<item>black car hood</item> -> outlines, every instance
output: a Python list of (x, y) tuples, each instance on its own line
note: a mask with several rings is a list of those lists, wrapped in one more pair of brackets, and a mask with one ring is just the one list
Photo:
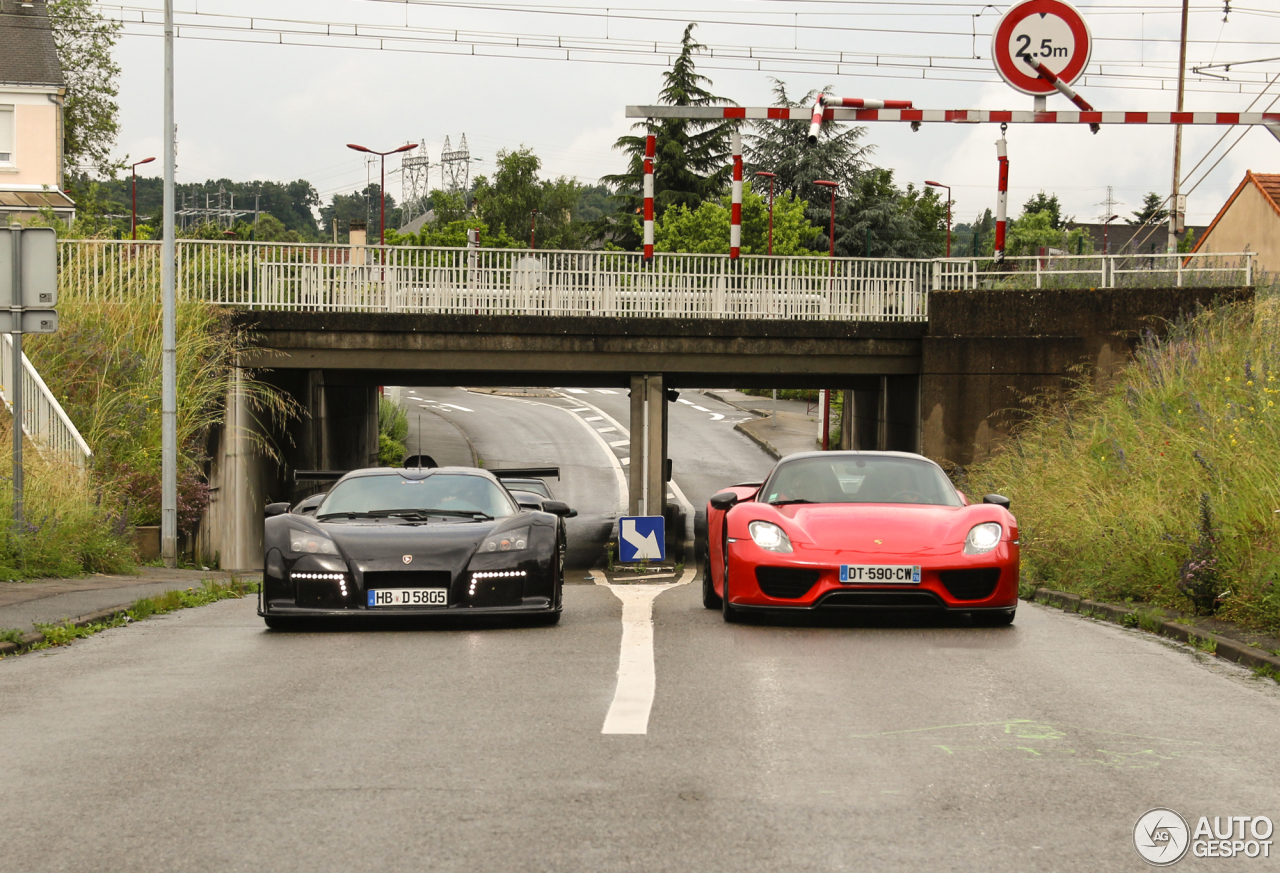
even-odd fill
[(497, 521), (474, 521), (431, 523), (397, 523), (393, 521), (354, 520), (336, 523), (318, 523), (319, 527), (335, 541), (346, 559), (364, 571), (407, 569), (441, 569), (458, 570), (465, 566), (478, 547), (489, 534), (510, 520)]

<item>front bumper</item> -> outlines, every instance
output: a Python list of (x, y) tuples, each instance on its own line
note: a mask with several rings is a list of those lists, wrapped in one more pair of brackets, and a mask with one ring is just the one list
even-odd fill
[(317, 608), (259, 604), (258, 613), (259, 617), (334, 618), (351, 619), (425, 617), (458, 618), (489, 616), (547, 615), (561, 612), (561, 606), (548, 597), (526, 597), (520, 605), (483, 607), (467, 606), (425, 607), (367, 607)]

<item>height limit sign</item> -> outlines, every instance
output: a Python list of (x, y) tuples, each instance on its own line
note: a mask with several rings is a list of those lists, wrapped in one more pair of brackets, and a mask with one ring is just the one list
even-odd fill
[(997, 70), (1010, 86), (1026, 94), (1041, 96), (1053, 93), (1057, 90), (1052, 82), (1039, 74), (1031, 62), (1032, 58), (1068, 85), (1076, 81), (1085, 69), (1091, 54), (1092, 42), (1089, 30), (1083, 18), (1075, 8), (1062, 0), (1025, 0), (1007, 11), (1000, 20), (993, 35), (992, 53)]

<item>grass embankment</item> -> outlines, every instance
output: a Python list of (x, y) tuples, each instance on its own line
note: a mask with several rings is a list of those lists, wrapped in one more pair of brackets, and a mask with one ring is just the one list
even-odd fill
[[(234, 577), (226, 583), (206, 579), (200, 588), (170, 591), (152, 598), (139, 599), (126, 611), (119, 613), (107, 620), (79, 626), (69, 621), (55, 624), (35, 624), (36, 629), (45, 639), (30, 646), (27, 651), (44, 649), (68, 644), (76, 639), (86, 638), (107, 629), (124, 626), (132, 622), (182, 609), (196, 607), (227, 599), (238, 599), (257, 592), (259, 583), (242, 581)], [(23, 636), (21, 630), (0, 630), (0, 642), (19, 643)]]
[(1217, 615), (1274, 634), (1280, 633), (1280, 367), (1280, 298), (1274, 289), (1260, 289), (1257, 301), (1214, 309), (1172, 326), (1164, 340), (1148, 335), (1134, 361), (1114, 383), (1100, 390), (1084, 385), (1065, 403), (1038, 404), (1030, 420), (994, 457), (967, 470), (961, 487), (975, 495), (998, 491), (1010, 496), (1021, 527), (1024, 585), (1042, 585), (1102, 600), (1150, 603)]

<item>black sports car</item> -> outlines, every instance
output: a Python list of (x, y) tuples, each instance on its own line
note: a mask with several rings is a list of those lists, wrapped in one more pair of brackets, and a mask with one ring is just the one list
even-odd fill
[(343, 474), (317, 505), (291, 511), (287, 502), (266, 507), (264, 575), (258, 610), (269, 628), (283, 628), (300, 618), (385, 615), (540, 615), (553, 624), (561, 613), (566, 536), (563, 519), (576, 514), (561, 501), (543, 500), (539, 509), (520, 504), (492, 473), (476, 468), (446, 467), (430, 469), (369, 468)]

